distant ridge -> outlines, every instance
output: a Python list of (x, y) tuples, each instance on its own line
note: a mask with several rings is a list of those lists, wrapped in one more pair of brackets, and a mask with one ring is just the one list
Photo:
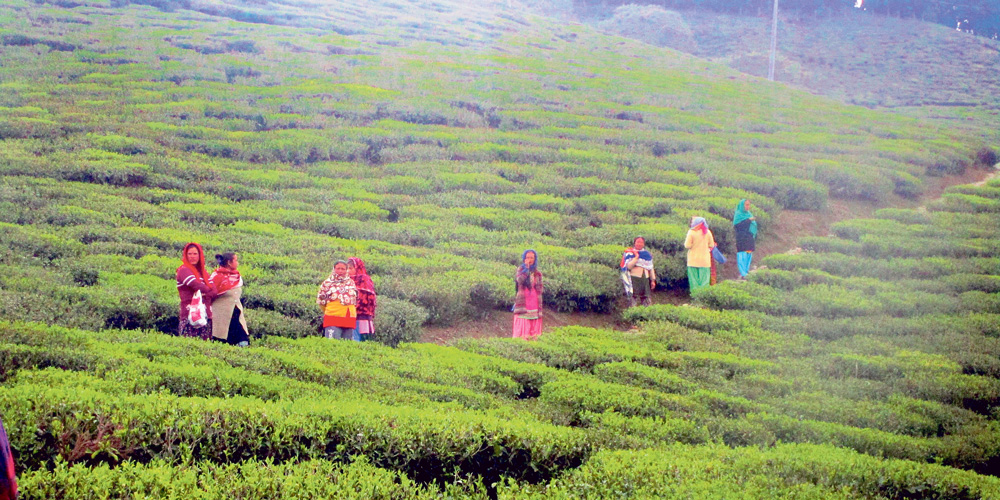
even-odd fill
[[(805, 18), (781, 17), (779, 24), (776, 80), (848, 103), (870, 107), (942, 106), (996, 106), (1000, 101), (1000, 79), (996, 79), (1000, 42), (972, 35), (930, 22), (860, 14), (827, 18)], [(766, 77), (771, 20), (767, 17), (739, 16), (700, 11), (678, 11), (673, 15), (680, 17), (691, 37), (666, 36), (645, 32), (641, 40), (698, 56), (755, 76)], [(638, 7), (622, 6), (612, 18), (584, 20), (597, 28), (623, 36), (634, 36), (626, 22)], [(651, 21), (655, 11), (670, 12), (654, 6), (642, 6)], [(679, 26), (661, 26), (665, 35), (679, 31)]]

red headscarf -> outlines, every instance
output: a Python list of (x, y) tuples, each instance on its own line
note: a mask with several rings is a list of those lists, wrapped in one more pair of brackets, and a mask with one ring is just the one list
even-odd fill
[(355, 274), (353, 278), (359, 291), (364, 291), (374, 293), (374, 285), (370, 277), (366, 271), (365, 265), (361, 259), (356, 257), (352, 257), (347, 260), (355, 269)]
[(373, 282), (367, 273), (365, 265), (361, 259), (356, 257), (352, 257), (347, 260), (355, 269), (355, 274), (353, 277), (358, 293), (358, 298), (357, 311), (359, 315), (372, 316), (377, 306), (377, 300)]
[[(182, 252), (182, 267), (185, 267), (192, 271), (195, 277), (207, 285), (209, 285), (207, 278), (207, 275), (205, 263), (205, 255), (202, 246), (197, 243), (192, 242), (187, 244)], [(199, 262), (196, 266), (189, 263), (186, 257), (187, 252), (190, 247), (195, 247), (199, 253)]]

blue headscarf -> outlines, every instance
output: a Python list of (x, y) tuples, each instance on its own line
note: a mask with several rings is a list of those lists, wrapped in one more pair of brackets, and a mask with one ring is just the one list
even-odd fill
[[(735, 210), (733, 224), (735, 226), (746, 220), (747, 220), (753, 217), (752, 213), (745, 208), (746, 199), (741, 199)], [(749, 231), (755, 239), (757, 235), (757, 224), (755, 220), (750, 223)]]
[[(530, 274), (536, 272), (537, 268), (538, 260), (538, 256), (536, 251), (532, 249), (528, 249), (523, 252), (520, 265), (517, 272), (526, 272)], [(535, 255), (535, 259), (534, 263), (529, 267), (531, 268), (526, 268), (524, 264), (524, 260), (529, 252)]]

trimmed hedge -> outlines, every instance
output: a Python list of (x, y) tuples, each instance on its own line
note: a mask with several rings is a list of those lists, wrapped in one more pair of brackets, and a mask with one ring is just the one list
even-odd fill
[[(317, 498), (430, 499), (440, 498), (442, 490), (415, 482), (404, 474), (372, 466), (362, 455), (348, 463), (339, 463), (322, 460), (309, 460), (296, 463), (275, 463), (270, 460), (248, 460), (236, 463), (197, 462), (181, 468), (169, 462), (155, 460), (149, 463), (125, 462), (113, 467), (106, 464), (91, 466), (58, 461), (52, 469), (20, 471), (19, 476), (20, 498), (27, 500), (167, 498), (199, 498), (207, 500), (225, 500), (235, 498), (313, 499)], [(468, 498), (488, 498), (485, 488), (474, 482), (462, 485), (449, 484), (443, 486), (443, 493)]]
[(377, 466), (403, 471), (420, 481), (447, 480), (452, 477), (477, 476), (492, 482), (503, 476), (538, 482), (549, 478), (557, 471), (578, 466), (590, 454), (591, 446), (582, 432), (536, 423), (509, 421), (504, 423), (468, 412), (395, 408), (350, 398), (335, 401), (263, 401), (241, 397), (196, 399), (157, 394), (143, 395), (113, 394), (81, 387), (70, 390), (22, 382), (0, 389), (12, 443), (22, 468), (50, 467), (57, 456), (69, 462), (116, 463), (125, 460), (163, 460), (176, 465), (206, 460), (224, 462), (271, 458), (282, 461), (292, 459), (324, 459), (346, 462), (351, 455), (364, 454)]
[(799, 444), (782, 444), (770, 449), (678, 445), (635, 451), (604, 451), (595, 455), (585, 466), (544, 486), (508, 485), (505, 494), (519, 498), (566, 497), (580, 498), (637, 497), (756, 498), (842, 498), (846, 496), (898, 498), (954, 498), (961, 499), (992, 498), (1000, 496), (1000, 483), (996, 478), (931, 464), (920, 464), (904, 460), (883, 460), (827, 445)]

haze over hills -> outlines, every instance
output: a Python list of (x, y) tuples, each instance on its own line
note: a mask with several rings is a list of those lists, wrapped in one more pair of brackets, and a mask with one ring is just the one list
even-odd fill
[[(1000, 60), (1000, 42), (932, 23), (912, 19), (875, 15), (847, 9), (842, 13), (825, 16), (804, 16), (794, 13), (780, 15), (775, 80), (848, 103), (872, 107), (942, 106), (972, 108), (987, 112), (984, 121), (996, 120), (995, 112), (1000, 106), (1000, 80), (995, 77)], [(726, 65), (745, 73), (763, 77), (767, 74), (771, 31), (769, 15), (747, 16), (692, 10), (671, 11), (652, 5), (627, 5), (595, 15), (594, 9), (581, 13), (570, 10), (570, 17), (580, 19), (605, 31), (635, 38), (655, 45), (669, 47)]]

